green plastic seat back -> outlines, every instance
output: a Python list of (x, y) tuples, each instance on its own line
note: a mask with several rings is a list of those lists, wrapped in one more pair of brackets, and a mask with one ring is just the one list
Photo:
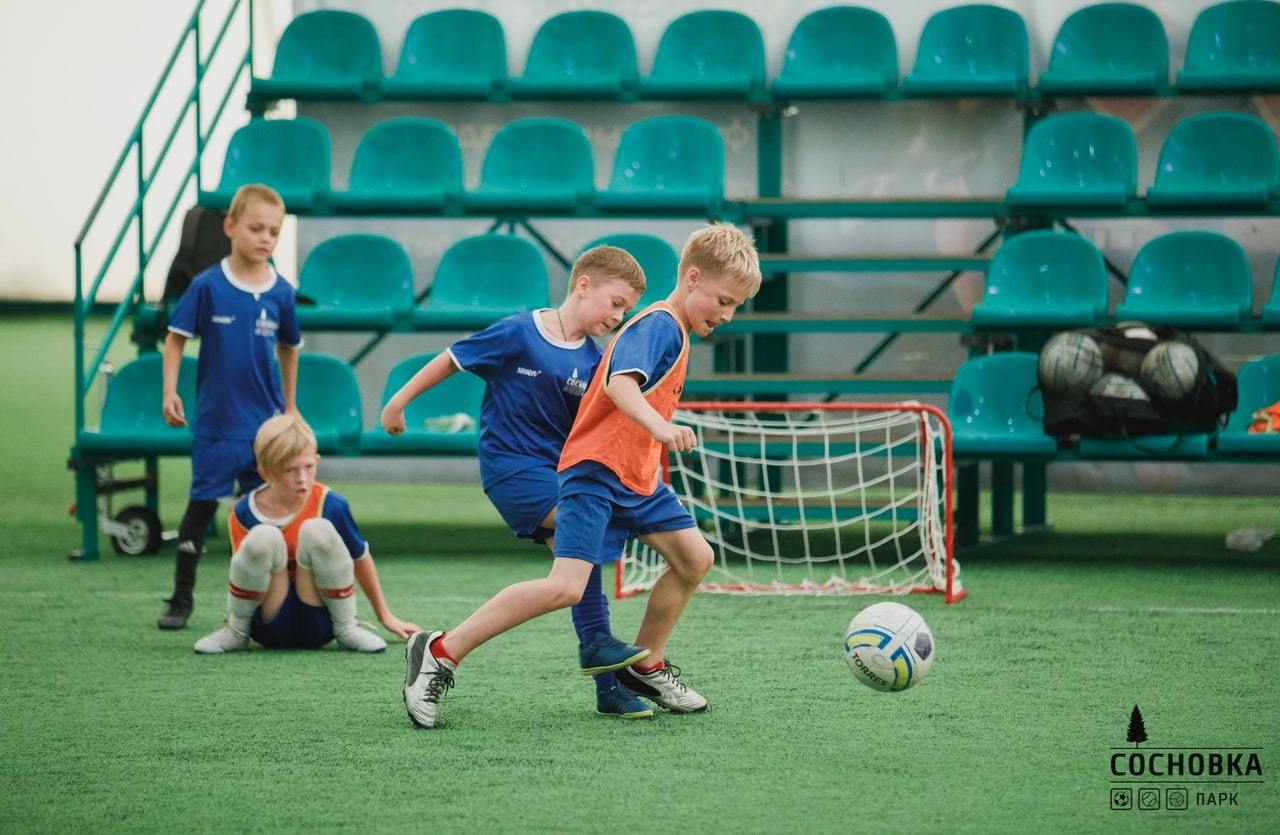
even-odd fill
[(679, 256), (672, 246), (665, 240), (648, 234), (620, 233), (597, 238), (583, 247), (583, 251), (599, 245), (610, 245), (623, 249), (633, 256), (643, 269), (646, 279), (646, 290), (633, 309), (638, 311), (655, 302), (666, 298), (674, 289), (676, 284)]
[(1013, 236), (997, 251), (988, 269), (983, 304), (1018, 306), (1032, 305), (1051, 308), (1061, 305), (1089, 304), (1100, 316), (1105, 314), (1107, 303), (1107, 276), (1102, 255), (1090, 241), (1074, 234), (1045, 231), (1032, 231)]
[(468, 80), (483, 79), (493, 87), (504, 82), (507, 76), (505, 35), (498, 19), (484, 12), (465, 9), (449, 9), (426, 14), (414, 19), (406, 33), (395, 77), (406, 80), (447, 82), (461, 79)]
[(1028, 133), (1024, 146), (1017, 186), (1026, 188), (1070, 191), (1092, 187), (1122, 187), (1129, 196), (1137, 193), (1138, 157), (1135, 137), (1129, 125), (1119, 118), (1088, 112), (1075, 112), (1048, 117), (1036, 122)]
[(594, 191), (594, 164), (590, 143), (581, 127), (570, 121), (557, 118), (532, 117), (511, 122), (500, 129), (494, 137), (484, 157), (480, 181), (480, 190), (491, 189), (535, 192), (542, 188), (557, 192), (571, 189), (583, 194)]
[(439, 191), (449, 194), (462, 192), (463, 166), (460, 147), (456, 136), (448, 126), (438, 120), (421, 117), (397, 117), (377, 123), (366, 132), (356, 150), (351, 171), (350, 190), (355, 191), (394, 193), (404, 191)]
[[(416, 398), (405, 408), (405, 422), (407, 431), (425, 430), (427, 420), (449, 416), (462, 412), (471, 415), (478, 427), (481, 406), (486, 384), (482, 378), (474, 374), (457, 371), (443, 381)], [(405, 358), (397, 363), (390, 372), (380, 401), (384, 406), (398, 390), (429, 362), (438, 355), (435, 351)]]
[(1234, 240), (1218, 233), (1203, 231), (1180, 231), (1163, 235), (1147, 243), (1136, 256), (1129, 274), (1125, 302), (1141, 300), (1146, 305), (1164, 303), (1227, 306), (1238, 309), (1246, 316), (1251, 309), (1252, 273), (1248, 258), (1242, 247)]
[(765, 77), (765, 62), (763, 40), (759, 27), (751, 18), (738, 12), (718, 10), (705, 10), (686, 14), (674, 20), (661, 36), (653, 64), (652, 77), (667, 80), (683, 80), (714, 79), (726, 76), (746, 76), (753, 85), (763, 85)]
[[(99, 428), (102, 433), (120, 433), (137, 434), (171, 432), (175, 430), (167, 425), (162, 417), (163, 389), (162, 354), (154, 352), (142, 355), (118, 369), (110, 378), (102, 408)], [(196, 406), (197, 359), (193, 357), (183, 356), (179, 370), (178, 391), (187, 414), (194, 417)]]
[(1159, 187), (1193, 187), (1198, 184), (1208, 188), (1258, 185), (1271, 194), (1280, 186), (1280, 157), (1277, 153), (1275, 137), (1268, 126), (1256, 116), (1231, 112), (1208, 112), (1185, 118), (1174, 125), (1162, 146), (1157, 165), (1155, 185)]
[(998, 75), (1011, 74), (1024, 80), (1028, 72), (1028, 38), (1025, 23), (1020, 15), (1008, 9), (986, 4), (972, 4), (943, 10), (928, 18), (921, 36), (912, 75), (922, 79), (962, 81), (994, 74)]
[(636, 122), (626, 128), (620, 139), (610, 184), (610, 191), (643, 191), (652, 193), (697, 191), (718, 199), (723, 193), (724, 169), (724, 149), (719, 130), (710, 122), (700, 118), (687, 116), (656, 116)]
[(302, 14), (293, 19), (282, 34), (276, 49), (272, 78), (277, 80), (342, 81), (359, 80), (374, 84), (382, 78), (382, 56), (377, 32), (369, 20), (359, 14), (347, 11), (320, 10)]
[(868, 74), (879, 75), (889, 87), (897, 81), (898, 63), (895, 37), (889, 21), (879, 12), (860, 7), (836, 6), (815, 11), (802, 18), (793, 32), (783, 56), (782, 78), (811, 79), (821, 80)]
[(1002, 352), (969, 359), (958, 369), (952, 385), (948, 406), (948, 414), (955, 434), (974, 433), (1043, 436), (1043, 403), (1037, 380), (1038, 355), (1028, 352)]
[(1189, 35), (1184, 69), (1221, 72), (1246, 71), (1280, 71), (1280, 4), (1263, 0), (1231, 0), (1205, 9), (1196, 17)]
[(625, 21), (613, 14), (599, 11), (572, 11), (553, 16), (543, 23), (534, 36), (526, 64), (524, 79), (550, 81), (567, 79), (607, 77), (633, 87), (637, 77), (636, 50), (632, 33)]
[(305, 117), (275, 120), (254, 119), (236, 131), (228, 145), (219, 186), (220, 190), (232, 190), (249, 183), (264, 183), (282, 191), (306, 190), (325, 191), (329, 186), (330, 164), (330, 146), (327, 132), (321, 124)]
[(430, 308), (461, 307), (534, 309), (547, 306), (549, 302), (548, 276), (544, 259), (535, 245), (524, 239), (512, 235), (486, 234), (463, 239), (448, 248), (438, 264), (428, 303)]
[(412, 268), (407, 254), (396, 241), (382, 236), (369, 234), (350, 234), (327, 239), (315, 247), (306, 259), (299, 278), (299, 293), (314, 300), (321, 306), (335, 308), (384, 307), (400, 310), (412, 309), (414, 301), (414, 282)]
[(361, 397), (355, 372), (344, 360), (331, 356), (304, 352), (299, 357), (297, 388), (297, 406), (302, 415), (318, 435), (334, 433), (341, 439), (352, 439), (358, 436), (362, 428)]
[(1130, 3), (1103, 3), (1080, 9), (1069, 16), (1062, 25), (1050, 50), (1049, 71), (1092, 78), (1105, 73), (1151, 72), (1157, 84), (1168, 80), (1168, 46), (1166, 34), (1158, 16), (1148, 8)]
[(1230, 416), (1224, 432), (1246, 433), (1252, 420), (1252, 413), (1280, 401), (1280, 354), (1273, 354), (1245, 363), (1237, 374), (1238, 404), (1237, 408)]

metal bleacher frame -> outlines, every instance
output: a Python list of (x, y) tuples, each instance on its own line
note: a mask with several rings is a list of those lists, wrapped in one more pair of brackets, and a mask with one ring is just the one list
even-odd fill
[[(374, 215), (403, 218), (483, 217), (492, 221), (491, 230), (524, 231), (567, 268), (570, 260), (553, 248), (532, 224), (538, 218), (693, 218), (749, 225), (754, 229), (766, 280), (750, 309), (719, 330), (714, 349), (714, 375), (689, 381), (685, 391), (697, 397), (756, 397), (775, 400), (790, 394), (822, 395), (829, 401), (843, 394), (939, 394), (949, 392), (952, 378), (877, 375), (868, 370), (899, 335), (906, 333), (957, 333), (970, 340), (970, 354), (983, 352), (990, 332), (975, 331), (968, 319), (934, 314), (930, 308), (963, 272), (987, 269), (990, 248), (1005, 236), (1029, 229), (1061, 227), (1074, 232), (1069, 219), (1102, 217), (1257, 216), (1280, 214), (1280, 199), (1274, 198), (1262, 209), (1235, 206), (1153, 207), (1136, 197), (1117, 207), (1030, 207), (1006, 203), (1004, 196), (920, 199), (793, 199), (782, 194), (782, 122), (792, 101), (776, 96), (767, 88), (737, 99), (757, 123), (757, 198), (724, 200), (708, 206), (630, 209), (583, 208), (570, 212), (473, 210), (453, 203), (420, 211), (395, 206)], [(146, 509), (157, 511), (157, 454), (115, 453), (82, 445), (86, 427), (85, 402), (112, 342), (126, 320), (132, 319), (139, 353), (152, 352), (163, 335), (157, 326), (160, 312), (142, 297), (142, 277), (190, 182), (200, 189), (204, 149), (243, 73), (252, 84), (246, 105), (251, 115), (260, 117), (272, 100), (291, 98), (301, 101), (326, 97), (273, 87), (269, 97), (253, 89), (253, 0), (236, 0), (218, 27), (211, 49), (202, 51), (201, 13), (206, 0), (200, 0), (76, 243), (75, 347), (76, 367), (76, 442), (68, 462), (76, 474), (77, 516), (83, 527), (81, 559), (98, 558), (99, 502), (119, 489), (144, 489)], [(995, 228), (972, 253), (926, 256), (890, 254), (811, 257), (789, 252), (788, 221), (824, 218), (903, 219), (986, 218)], [(788, 276), (805, 272), (938, 272), (944, 276), (911, 312), (866, 314), (788, 310)], [(958, 542), (972, 544), (977, 538), (977, 462), (993, 462), (992, 533), (998, 536), (1014, 533), (1014, 464), (1023, 465), (1023, 526), (1045, 525), (1045, 460), (1023, 460), (983, 454), (959, 463), (957, 514)], [(845, 375), (799, 376), (788, 371), (788, 336), (793, 333), (856, 333), (884, 333), (880, 342)], [(120, 181), (131, 154), (137, 161), (137, 196), (89, 290), (83, 290), (82, 244), (96, 222), (108, 192)], [(116, 309), (94, 358), (85, 362), (85, 322), (105, 277), (131, 226), (136, 227), (138, 267), (133, 283)], [(144, 232), (143, 202), (183, 120), (195, 109), (196, 148), (185, 178), (149, 239)], [(143, 166), (142, 135), (153, 106), (183, 52), (192, 47), (195, 83), (153, 167)], [(247, 25), (249, 44), (211, 119), (202, 119), (201, 102), (206, 71), (232, 25)], [(1029, 87), (1014, 95), (998, 94), (1024, 113), (1025, 128), (1054, 111), (1056, 101)], [(379, 330), (351, 362), (357, 364), (386, 333), (430, 329), (403, 318)], [(112, 463), (140, 458), (145, 466), (142, 478), (117, 481), (109, 476)], [(1261, 92), (1254, 89), (1181, 92), (1165, 82), (1152, 95), (1159, 97), (1225, 95)], [(505, 91), (484, 96), (413, 99), (499, 105), (513, 101)], [(1047, 334), (1031, 332), (997, 334), (1023, 350), (1035, 350)], [(322, 195), (311, 208), (295, 212), (300, 217), (336, 216)], [(581, 99), (595, 103), (645, 100), (631, 90), (613, 98), (594, 94)], [(880, 93), (845, 98), (884, 101), (911, 99), (896, 88)], [(385, 100), (377, 89), (365, 89), (356, 100), (371, 105)], [(1261, 322), (1252, 317), (1237, 332), (1261, 331)], [(369, 330), (337, 321), (323, 330)], [(354, 447), (338, 454), (379, 454)], [(1125, 276), (1108, 263), (1111, 275), (1123, 283)], [(977, 96), (929, 95), (935, 99)], [(107, 533), (120, 531), (107, 521)]]

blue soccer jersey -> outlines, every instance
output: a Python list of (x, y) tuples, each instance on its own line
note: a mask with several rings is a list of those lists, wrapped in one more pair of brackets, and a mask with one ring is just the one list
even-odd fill
[(263, 421), (283, 411), (284, 405), (278, 365), (275, 356), (276, 343), (296, 348), (303, 343), (297, 318), (294, 289), (272, 270), (270, 282), (262, 285), (245, 284), (232, 273), (227, 258), (198, 275), (179, 300), (169, 324), (169, 330), (185, 337), (200, 339), (197, 376), (197, 403), (192, 430), (195, 435), (232, 439), (253, 439)]
[(516, 472), (539, 466), (555, 467), (589, 381), (602, 356), (602, 351), (590, 338), (568, 343), (555, 338), (543, 328), (537, 311), (513, 315), (448, 348), (456, 367), (480, 376), (488, 383), (482, 403), (479, 454), (482, 481), (485, 488)]

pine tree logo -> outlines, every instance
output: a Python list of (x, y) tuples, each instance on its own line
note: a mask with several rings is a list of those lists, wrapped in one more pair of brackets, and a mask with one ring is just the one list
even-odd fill
[(1135, 704), (1130, 716), (1127, 734), (1127, 741), (1134, 743), (1136, 749), (1140, 743), (1147, 741), (1147, 735), (1145, 729), (1144, 721), (1141, 713), (1139, 707)]

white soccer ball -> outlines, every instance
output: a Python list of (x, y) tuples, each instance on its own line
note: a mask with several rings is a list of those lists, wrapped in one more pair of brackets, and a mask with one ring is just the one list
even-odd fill
[(915, 684), (927, 674), (934, 660), (936, 647), (932, 634), (919, 614), (907, 606), (892, 602), (881, 602), (866, 608), (853, 618), (846, 631), (843, 647), (846, 660), (855, 678), (872, 689), (883, 691), (902, 691)]
[(1050, 339), (1041, 351), (1038, 364), (1039, 377), (1046, 389), (1064, 395), (1078, 395), (1088, 391), (1091, 385), (1103, 374), (1103, 354), (1098, 342), (1086, 333), (1072, 331), (1059, 334)]
[(1108, 373), (1095, 382), (1090, 389), (1090, 394), (1095, 396), (1142, 401), (1150, 401), (1149, 395), (1138, 382), (1129, 377), (1115, 373)]
[(1199, 361), (1195, 350), (1183, 341), (1172, 340), (1160, 343), (1148, 351), (1142, 362), (1140, 377), (1149, 390), (1166, 401), (1178, 401), (1191, 394), (1199, 373)]

